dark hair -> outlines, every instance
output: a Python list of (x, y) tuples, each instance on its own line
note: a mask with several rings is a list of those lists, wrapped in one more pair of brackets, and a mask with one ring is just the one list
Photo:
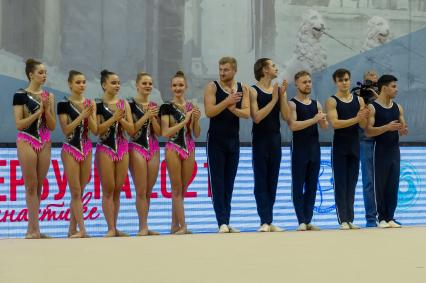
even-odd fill
[(181, 71), (177, 71), (174, 76), (173, 76), (171, 80), (173, 80), (175, 78), (183, 78), (185, 82), (186, 85), (187, 83), (186, 78), (184, 73)]
[(351, 75), (350, 71), (346, 69), (341, 68), (339, 69), (338, 69), (334, 72), (332, 76), (335, 83), (336, 82), (338, 78), (339, 79), (343, 78), (345, 74), (349, 74), (348, 75), (350, 79)]
[(298, 72), (294, 75), (294, 81), (296, 81), (301, 77), (306, 76), (310, 76), (311, 78), (311, 74), (308, 71), (302, 70)]
[(105, 69), (103, 70), (102, 70), (100, 74), (101, 76), (101, 86), (105, 83), (110, 75), (114, 75), (116, 74), (112, 72)]
[(271, 61), (271, 59), (267, 58), (261, 58), (256, 61), (254, 65), (254, 75), (256, 80), (259, 81), (263, 76), (264, 78), (263, 68), (268, 66), (268, 61)]
[(42, 64), (41, 62), (31, 58), (28, 58), (25, 63), (26, 64), (25, 71), (26, 75), (28, 79), (29, 80), (30, 80), (30, 76), (29, 75), (34, 72), (37, 66)]
[(138, 83), (141, 79), (142, 77), (147, 76), (151, 77), (152, 76), (148, 73), (144, 72), (139, 72), (136, 77), (136, 83)]
[(380, 92), (383, 86), (388, 86), (390, 83), (398, 81), (398, 80), (395, 76), (387, 74), (383, 75), (378, 79), (378, 80), (377, 84), (379, 92)]
[(68, 78), (68, 82), (70, 83), (72, 82), (74, 77), (78, 75), (84, 75), (84, 74), (78, 71), (74, 70), (70, 70), (69, 73)]

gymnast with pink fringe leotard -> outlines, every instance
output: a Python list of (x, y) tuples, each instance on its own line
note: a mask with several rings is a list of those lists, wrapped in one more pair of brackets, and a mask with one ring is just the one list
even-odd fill
[[(151, 160), (155, 153), (159, 151), (159, 144), (157, 139), (152, 129), (151, 124), (148, 119), (139, 130), (131, 137), (131, 141), (129, 143), (129, 150), (133, 150), (137, 152), (144, 157), (144, 159), (148, 161)], [(146, 110), (144, 110), (142, 106), (136, 102), (134, 98), (127, 98), (131, 109), (133, 121), (135, 123), (145, 115)], [(154, 107), (158, 105), (154, 102), (150, 102), (148, 107)]]
[[(177, 152), (181, 160), (188, 158), (191, 153), (195, 150), (195, 143), (192, 137), (190, 127), (191, 121), (189, 121), (187, 125), (181, 129), (176, 133), (167, 141), (165, 145), (166, 149), (173, 150)], [(192, 110), (193, 106), (191, 102), (186, 102), (184, 107), (186, 111), (183, 111), (176, 105), (172, 102), (167, 102), (160, 106), (159, 113), (160, 117), (164, 115), (168, 115), (172, 117), (176, 122), (176, 123), (180, 123), (185, 120), (185, 113)]]
[[(45, 143), (51, 141), (51, 134), (49, 129), (47, 128), (45, 115), (44, 113), (30, 125), (26, 128), (18, 132), (17, 137), (17, 141), (23, 141), (29, 144), (36, 152), (40, 152), (43, 147)], [(38, 111), (41, 106), (43, 100), (49, 99), (49, 94), (45, 89), (41, 95), (41, 101), (39, 101), (33, 97), (30, 93), (23, 89), (19, 89), (14, 95), (13, 101), (13, 105), (23, 105), (25, 110), (31, 115)]]
[[(124, 135), (122, 127), (118, 121), (116, 121), (109, 127), (105, 134), (99, 136), (99, 140), (96, 147), (96, 151), (102, 152), (106, 154), (114, 161), (118, 161), (123, 158), (124, 154), (128, 153), (128, 142)], [(100, 115), (105, 121), (109, 119), (114, 115), (114, 111), (109, 108), (107, 104), (102, 101), (98, 102), (97, 100), (96, 108), (97, 115)], [(125, 104), (123, 99), (120, 99), (116, 105), (116, 109), (125, 109)]]
[[(67, 136), (65, 142), (63, 143), (62, 150), (70, 154), (77, 162), (81, 162), (85, 160), (88, 155), (92, 152), (92, 143), (88, 136), (89, 135), (88, 118), (82, 120), (79, 125), (75, 128), (71, 134)], [(75, 105), (65, 97), (66, 102), (59, 102), (57, 106), (57, 111), (58, 115), (66, 114), (71, 122), (78, 118), (81, 113)], [(84, 106), (90, 106), (91, 103), (89, 99), (84, 99)]]

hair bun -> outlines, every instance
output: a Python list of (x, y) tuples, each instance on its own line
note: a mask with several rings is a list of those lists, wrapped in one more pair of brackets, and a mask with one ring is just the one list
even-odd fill
[(73, 69), (69, 71), (68, 78), (68, 82), (70, 82), (71, 83), (74, 77), (75, 76), (79, 75), (83, 75), (84, 74), (76, 70)]
[(102, 75), (100, 76), (105, 76), (110, 74), (111, 72), (106, 69), (105, 69), (103, 70), (102, 70), (100, 74)]
[(32, 58), (28, 58), (25, 62), (25, 73), (29, 81), (30, 79), (30, 73), (33, 73), (38, 65), (42, 64), (41, 62), (36, 60)]
[(179, 70), (179, 71), (176, 72), (175, 76), (180, 76), (184, 77), (185, 76), (184, 73), (185, 72), (183, 72)]
[(36, 60), (32, 58), (28, 58), (25, 62), (27, 65), (30, 64), (38, 63), (38, 61), (36, 61)]
[(72, 68), (69, 72), (69, 75), (72, 75), (76, 73), (80, 73), (79, 72), (73, 69)]

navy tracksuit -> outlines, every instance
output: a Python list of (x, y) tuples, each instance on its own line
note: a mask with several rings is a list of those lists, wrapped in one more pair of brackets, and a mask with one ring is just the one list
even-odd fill
[[(399, 185), (400, 167), (399, 133), (396, 131), (389, 132), (389, 131), (375, 137), (374, 160), (374, 188), (379, 222), (383, 220), (387, 222), (394, 220), (394, 215), (397, 205)], [(375, 102), (371, 103), (375, 109), (375, 122), (374, 127), (379, 127), (387, 124), (395, 120), (399, 120), (400, 113), (398, 105), (394, 102), (391, 108), (386, 108)]]
[[(231, 204), (233, 189), (239, 161), (240, 146), (239, 141), (239, 118), (227, 109), (224, 109), (221, 113), (210, 119), (207, 141), (207, 148), (209, 175), (213, 204), (219, 228), (222, 224), (229, 225), (231, 209)], [(229, 94), (223, 90), (218, 82), (214, 81), (216, 88), (216, 102), (217, 104), (224, 100)], [(238, 87), (237, 92), (243, 92), (242, 85), (238, 82)], [(241, 108), (241, 101), (236, 105)]]
[[(273, 208), (275, 201), (282, 153), (281, 148), (280, 119), (280, 111), (279, 102), (277, 102), (269, 114), (257, 124), (253, 122), (252, 133), (252, 160), (254, 175), (254, 194), (256, 201), (257, 209), (261, 225), (266, 224), (270, 225), (273, 220)], [(272, 99), (272, 94), (265, 92), (255, 85), (253, 87), (257, 93), (257, 101), (259, 109), (265, 107)]]
[[(349, 127), (334, 130), (332, 153), (332, 161), (334, 184), (334, 189), (337, 215), (339, 223), (348, 222), (353, 222), (354, 218), (354, 204), (355, 190), (359, 173), (359, 158), (360, 146), (358, 128), (358, 123)], [(360, 107), (358, 97), (353, 95), (351, 102), (344, 102), (334, 95), (332, 96), (336, 101), (336, 111), (340, 120), (345, 120), (356, 117)]]
[[(296, 214), (299, 224), (303, 223), (308, 224), (312, 221), (320, 167), (320, 149), (318, 127), (316, 123), (304, 129), (293, 132), (293, 138), (291, 147), (292, 193), (292, 199)], [(318, 112), (317, 101), (313, 100), (307, 105), (300, 102), (297, 99), (293, 98), (290, 100), (296, 104), (297, 121), (304, 121), (313, 118)]]

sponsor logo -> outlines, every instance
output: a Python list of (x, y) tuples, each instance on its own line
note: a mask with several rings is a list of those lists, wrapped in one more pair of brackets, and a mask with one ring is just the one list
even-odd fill
[(314, 212), (321, 214), (327, 214), (332, 212), (336, 209), (334, 198), (334, 190), (333, 186), (334, 182), (332, 171), (332, 166), (330, 161), (321, 161), (317, 187), (317, 191), (316, 202), (314, 208)]
[(400, 172), (400, 178), (398, 194), (398, 205), (397, 210), (403, 210), (409, 208), (415, 205), (419, 197), (419, 194), (421, 190), (421, 183), (420, 176), (417, 172), (415, 167), (409, 162), (401, 161)]

